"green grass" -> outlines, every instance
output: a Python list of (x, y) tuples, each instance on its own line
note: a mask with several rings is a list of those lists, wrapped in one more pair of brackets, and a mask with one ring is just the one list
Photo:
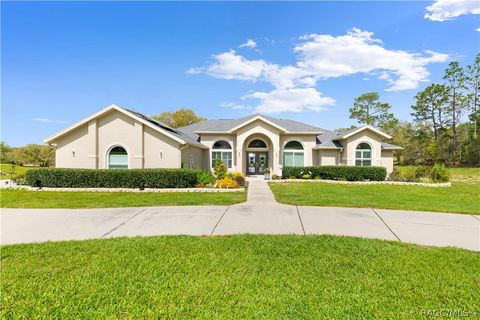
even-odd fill
[[(478, 183), (480, 186), (480, 167), (463, 167), (461, 168), (448, 168), (448, 170), (450, 174), (451, 181), (465, 182)], [(405, 171), (406, 168), (414, 167), (412, 166), (395, 166), (400, 172)]]
[(229, 205), (246, 201), (246, 192), (218, 192), (213, 193), (201, 192), (195, 192), (187, 193), (183, 192), (161, 193), (141, 193), (119, 192), (67, 192), (45, 191), (29, 191), (16, 189), (0, 190), (0, 207), (5, 208), (94, 208), (127, 207), (159, 206), (172, 205)]
[(321, 206), (348, 207), (366, 207), (390, 209), (396, 209), (474, 214), (480, 214), (480, 184), (460, 182), (452, 182), (452, 187), (430, 187), (395, 185), (351, 185), (308, 182), (292, 182), (288, 183), (269, 183), (277, 201), (282, 203), (296, 205)]
[(447, 309), (478, 310), (480, 274), (480, 254), (469, 251), (449, 248), (429, 248), (384, 241), (328, 236), (259, 236), (245, 235), (220, 237), (169, 237), (129, 238), (6, 246), (2, 247), (1, 318), (53, 319), (193, 319), (324, 319), (329, 318), (346, 319), (363, 318), (403, 319), (422, 318), (420, 310)]
[[(0, 169), (3, 173), (7, 173), (4, 175), (0, 175), (0, 178), (1, 180), (10, 179), (12, 178), (10, 173), (12, 172), (12, 165), (8, 164), (0, 164)], [(31, 168), (19, 166), (15, 166), (14, 174), (25, 174), (27, 171), (31, 169)]]

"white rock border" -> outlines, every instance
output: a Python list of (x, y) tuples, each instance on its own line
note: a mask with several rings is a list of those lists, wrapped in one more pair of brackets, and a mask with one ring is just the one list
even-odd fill
[(451, 182), (441, 183), (435, 183), (413, 182), (387, 181), (341, 181), (333, 180), (311, 179), (281, 179), (279, 180), (270, 180), (270, 182), (280, 183), (283, 182), (315, 182), (322, 183), (339, 184), (374, 185), (404, 185), (413, 186), (434, 187), (451, 187)]
[(11, 189), (22, 189), (30, 191), (49, 191), (72, 192), (119, 192), (142, 193), (206, 193), (224, 193), (241, 192), (245, 192), (245, 188), (228, 189), (218, 188), (145, 188), (144, 190), (129, 188), (49, 188), (47, 187), (39, 188), (27, 186), (18, 186), (15, 188), (8, 188)]

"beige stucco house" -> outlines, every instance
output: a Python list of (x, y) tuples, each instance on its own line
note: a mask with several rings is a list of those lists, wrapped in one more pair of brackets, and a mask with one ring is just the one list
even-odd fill
[(213, 168), (216, 158), (221, 159), (228, 167), (230, 171), (240, 171), (246, 174), (263, 174), (268, 167), (272, 174), (280, 175), (284, 166), (348, 165), (353, 166), (385, 166), (390, 173), (393, 168), (393, 151), (402, 148), (382, 141), (392, 138), (388, 134), (370, 126), (366, 126), (341, 132), (330, 131), (292, 120), (280, 119), (256, 114), (238, 119), (225, 119), (211, 120), (176, 129), (172, 128), (139, 113), (115, 105), (111, 105), (66, 129), (48, 138), (45, 142), (56, 147), (56, 167), (65, 168), (177, 168), (184, 167), (208, 169)]

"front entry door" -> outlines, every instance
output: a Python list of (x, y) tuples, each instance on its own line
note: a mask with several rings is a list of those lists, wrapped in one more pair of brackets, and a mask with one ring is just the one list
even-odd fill
[(268, 152), (247, 152), (247, 161), (248, 159), (247, 168), (247, 174), (250, 175), (263, 175), (265, 171), (266, 168), (268, 168)]

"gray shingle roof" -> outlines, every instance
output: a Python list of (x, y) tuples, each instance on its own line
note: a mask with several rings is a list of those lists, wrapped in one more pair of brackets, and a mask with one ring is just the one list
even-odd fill
[(324, 132), (325, 130), (320, 128), (293, 120), (283, 119), (278, 119), (263, 115), (253, 114), (248, 116), (237, 119), (216, 119), (194, 124), (177, 129), (184, 133), (196, 138), (197, 140), (198, 136), (195, 132), (199, 131), (218, 132), (227, 132), (244, 123), (258, 116), (259, 116), (273, 123), (291, 133), (310, 132)]
[[(258, 116), (258, 113), (237, 119), (213, 119), (176, 129), (168, 126), (159, 121), (154, 120), (136, 111), (124, 108), (123, 109), (162, 129), (192, 145), (204, 148), (206, 146), (198, 142), (200, 137), (195, 132), (199, 131), (218, 132), (227, 132), (247, 121)], [(349, 133), (359, 129), (355, 128), (340, 132), (336, 131), (331, 131), (296, 121), (285, 119), (278, 119), (263, 115), (261, 117), (283, 128), (287, 131), (292, 133), (299, 132), (323, 132), (317, 136), (317, 143), (316, 148), (323, 149), (321, 148), (339, 149), (344, 147), (338, 140)], [(382, 149), (395, 150), (403, 149), (401, 147), (388, 143), (382, 142)]]
[(381, 145), (382, 149), (389, 150), (399, 150), (403, 149), (402, 147), (392, 144), (384, 142), (382, 142)]
[(177, 129), (170, 127), (159, 121), (155, 120), (136, 111), (124, 108), (121, 108), (124, 110), (138, 117), (139, 117), (148, 122), (168, 132), (174, 136), (182, 140), (191, 145), (203, 148), (207, 147), (206, 146), (200, 143), (193, 137)]

